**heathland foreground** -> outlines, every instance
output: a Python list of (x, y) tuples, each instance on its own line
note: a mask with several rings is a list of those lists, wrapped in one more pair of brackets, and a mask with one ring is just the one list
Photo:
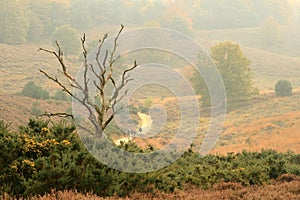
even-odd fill
[[(30, 197), (29, 200), (53, 200), (57, 199), (64, 200), (74, 199), (87, 200), (146, 200), (150, 199), (155, 200), (163, 199), (168, 200), (179, 199), (192, 200), (199, 199), (203, 200), (236, 199), (254, 200), (258, 199), (265, 200), (276, 199), (283, 200), (288, 199), (292, 200), (296, 200), (300, 198), (300, 178), (292, 175), (283, 175), (275, 181), (268, 185), (260, 186), (252, 186), (244, 187), (237, 183), (224, 183), (216, 184), (213, 189), (207, 190), (203, 190), (196, 188), (176, 191), (170, 194), (158, 192), (145, 194), (138, 193), (134, 193), (129, 197), (119, 198), (121, 197), (108, 197), (104, 198), (91, 194), (87, 194), (85, 195), (77, 192), (71, 191), (61, 191), (57, 192), (53, 190), (51, 193), (43, 196)], [(10, 198), (3, 198), (8, 200)]]

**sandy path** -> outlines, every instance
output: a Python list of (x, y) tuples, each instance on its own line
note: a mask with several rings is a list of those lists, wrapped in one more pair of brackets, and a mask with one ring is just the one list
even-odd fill
[[(146, 134), (150, 129), (153, 121), (150, 115), (145, 114), (140, 112), (138, 112), (138, 115), (141, 120), (139, 124), (139, 128), (142, 128), (142, 133)], [(121, 145), (121, 143), (127, 143), (132, 140), (132, 137), (124, 137), (120, 139), (119, 139), (113, 142), (117, 145)]]
[(150, 129), (153, 121), (152, 120), (151, 116), (140, 112), (138, 114), (139, 118), (140, 116), (141, 122), (139, 125), (142, 129), (142, 133), (146, 134)]

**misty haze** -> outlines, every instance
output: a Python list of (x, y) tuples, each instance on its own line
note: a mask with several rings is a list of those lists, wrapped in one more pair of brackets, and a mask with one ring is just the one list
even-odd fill
[(0, 199), (26, 198), (33, 199), (286, 199), (300, 199), (300, 0), (294, 0), (42, 0), (1, 0), (0, 9)]

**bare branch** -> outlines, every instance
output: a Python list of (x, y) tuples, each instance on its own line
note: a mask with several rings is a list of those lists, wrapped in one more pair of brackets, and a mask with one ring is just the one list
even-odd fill
[(44, 74), (47, 78), (53, 81), (59, 85), (63, 90), (63, 91), (67, 92), (70, 96), (74, 97), (73, 93), (67, 88), (66, 87), (66, 86), (61, 83), (57, 78), (58, 77), (53, 77), (49, 75), (44, 71), (41, 69), (39, 69), (40, 72)]
[(125, 26), (121, 24), (121, 27), (117, 35), (114, 40), (114, 43), (112, 52), (110, 52), (109, 68), (110, 72), (108, 76), (106, 77), (106, 81), (107, 81), (111, 78), (113, 69), (113, 65), (118, 58), (119, 60), (120, 55), (119, 57), (118, 55), (116, 59), (115, 56), (114, 56), (117, 50), (118, 44), (119, 43), (117, 43), (121, 33), (123, 31), (124, 27)]
[(56, 117), (54, 116), (61, 117), (65, 117), (63, 118), (67, 117), (71, 117), (73, 120), (74, 118), (72, 114), (64, 113), (45, 113), (43, 114), (38, 115), (41, 116), (46, 116), (50, 118), (51, 117)]
[(104, 130), (110, 122), (111, 122), (115, 115), (113, 114), (115, 113), (111, 114), (107, 120), (106, 120), (102, 126), (102, 130)]
[(99, 44), (97, 53), (96, 54), (96, 61), (100, 70), (101, 74), (102, 72), (103, 74), (104, 66), (102, 66), (100, 62), (99, 57), (101, 54), (101, 50), (103, 45), (105, 41), (108, 36), (108, 34), (105, 34), (102, 39), (103, 40), (99, 40)]
[(117, 47), (118, 46), (117, 42), (120, 36), (120, 35), (124, 28), (124, 25), (121, 24), (121, 27), (117, 35), (114, 40), (113, 50), (112, 50), (110, 58), (110, 67), (112, 67), (112, 65), (114, 62), (114, 54), (116, 53)]
[(67, 68), (64, 62), (63, 57), (63, 53), (59, 44), (56, 40), (55, 42), (58, 49), (58, 54), (57, 52), (48, 50), (43, 48), (39, 48), (39, 51), (42, 51), (53, 54), (58, 60), (60, 64), (62, 69), (65, 76), (66, 77), (70, 80), (74, 82), (75, 80), (72, 76), (67, 73)]
[(91, 64), (89, 64), (89, 66), (94, 75), (100, 80), (101, 78), (102, 77), (98, 75), (100, 74), (97, 74), (95, 70), (93, 65)]
[(122, 85), (124, 85), (126, 80), (126, 77), (125, 77), (127, 73), (133, 70), (138, 66), (136, 61), (135, 60), (133, 67), (130, 68), (124, 71), (122, 75)]
[(117, 100), (117, 99), (120, 94), (120, 92), (123, 88), (129, 81), (134, 80), (132, 79), (127, 79), (129, 78), (125, 75), (129, 72), (133, 70), (138, 66), (136, 62), (135, 60), (133, 67), (130, 68), (123, 71), (121, 83), (118, 87), (113, 77), (110, 78), (111, 81), (114, 87), (114, 90), (108, 102), (109, 104), (113, 104), (110, 106), (114, 106), (115, 105), (122, 100), (127, 93), (128, 91), (126, 90), (124, 94)]

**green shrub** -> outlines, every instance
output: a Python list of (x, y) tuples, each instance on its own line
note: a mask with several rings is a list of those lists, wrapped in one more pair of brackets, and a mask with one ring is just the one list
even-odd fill
[(138, 111), (138, 108), (134, 107), (135, 106), (130, 106), (129, 109), (129, 113), (132, 114), (137, 115)]
[(286, 80), (279, 80), (276, 85), (275, 88), (276, 97), (277, 96), (288, 96), (292, 95), (292, 86), (290, 82)]
[[(50, 122), (36, 119), (30, 119), (29, 123), (15, 132), (8, 130), (8, 125), (0, 120), (0, 194), (4, 192), (14, 197), (27, 197), (31, 195), (41, 195), (51, 192), (51, 189), (60, 190), (76, 190), (83, 193), (90, 192), (102, 196), (120, 195), (125, 196), (135, 192), (152, 192), (157, 191), (168, 192), (192, 186), (197, 186), (201, 188), (209, 188), (221, 182), (235, 182), (245, 185), (259, 185), (270, 182), (271, 178), (275, 179), (286, 173), (300, 175), (300, 155), (292, 152), (280, 153), (273, 150), (264, 150), (260, 152), (244, 152), (236, 154), (231, 153), (225, 156), (217, 155), (210, 155), (203, 157), (189, 149), (186, 153), (175, 162), (167, 167), (148, 173), (126, 173), (111, 169), (99, 162), (88, 152), (75, 131), (75, 127), (63, 121), (50, 126)], [(149, 152), (150, 149), (141, 150), (136, 144), (130, 143), (120, 147), (129, 152)], [(110, 159), (117, 158), (118, 164), (128, 164), (128, 160), (123, 160), (112, 153)], [(137, 162), (134, 167), (143, 166), (143, 162)], [(155, 157), (162, 156), (158, 152)], [(163, 157), (159, 160), (168, 158)]]
[(145, 101), (144, 104), (146, 108), (150, 109), (153, 104), (153, 103), (152, 99), (148, 97)]
[(72, 114), (72, 107), (71, 106), (67, 108), (65, 112), (68, 114)]
[(32, 107), (30, 111), (30, 114), (34, 116), (38, 116), (38, 115), (42, 114), (42, 110), (40, 109), (39, 104), (38, 102), (34, 102), (33, 104), (32, 102)]
[(32, 81), (30, 81), (25, 85), (20, 94), (23, 96), (26, 96), (31, 98), (40, 99), (49, 99), (49, 92), (41, 87), (37, 85)]
[(58, 100), (64, 101), (68, 101), (70, 99), (68, 95), (63, 91), (61, 90), (57, 90), (54, 96), (53, 95), (53, 99)]

